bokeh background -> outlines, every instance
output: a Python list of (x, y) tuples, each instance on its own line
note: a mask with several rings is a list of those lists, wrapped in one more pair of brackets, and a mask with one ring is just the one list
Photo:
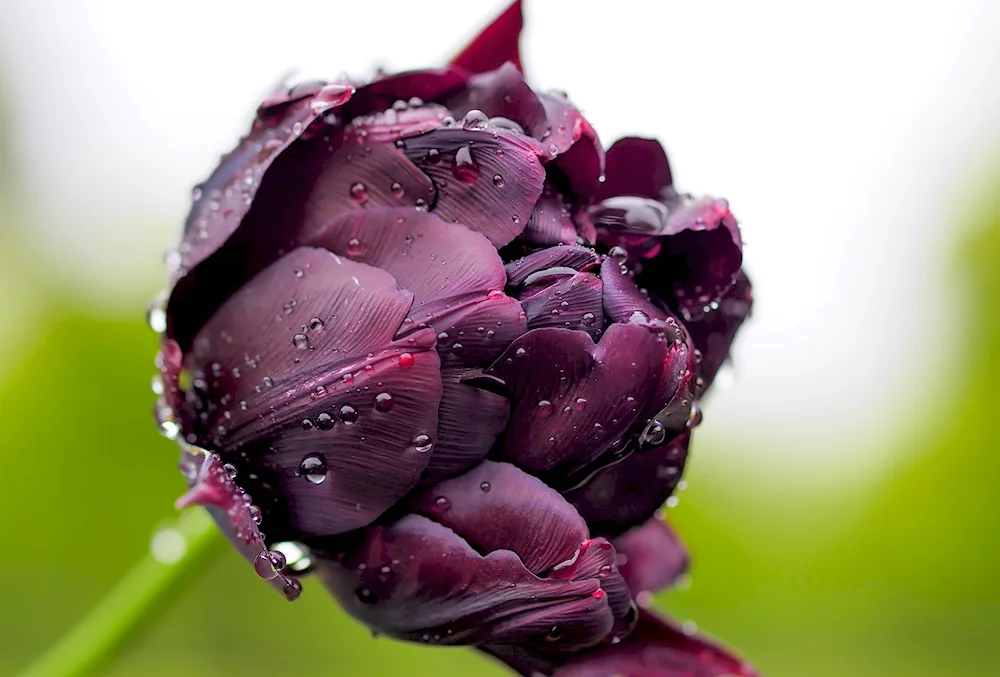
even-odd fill
[[(531, 80), (568, 91), (608, 143), (627, 132), (655, 135), (665, 142), (681, 187), (727, 196), (744, 225), (747, 264), (756, 286), (755, 316), (739, 338), (734, 364), (706, 405), (678, 506), (668, 512), (694, 554), (690, 585), (656, 598), (656, 605), (739, 648), (769, 677), (996, 677), (1000, 672), (1000, 441), (1000, 4), (984, 0), (806, 3), (776, 0), (688, 2), (528, 0), (524, 50)], [(107, 0), (0, 0), (0, 534), (0, 675), (12, 675), (74, 624), (148, 549), (155, 529), (173, 519), (172, 500), (182, 489), (173, 446), (156, 435), (151, 419), (154, 336), (142, 320), (147, 303), (163, 283), (162, 256), (182, 223), (191, 189), (248, 123), (255, 101), (292, 68), (301, 76), (424, 66), (442, 62), (505, 4), (502, 0), (356, 3), (213, 0), (148, 3)], [(504, 674), (472, 652), (407, 646), (371, 637), (308, 582), (302, 600), (291, 605), (260, 583), (234, 552), (224, 551), (199, 573), (163, 616), (108, 670), (109, 675), (216, 677), (241, 674), (458, 676)]]

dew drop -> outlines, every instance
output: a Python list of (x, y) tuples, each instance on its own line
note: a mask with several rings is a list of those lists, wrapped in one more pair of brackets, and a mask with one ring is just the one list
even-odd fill
[(305, 350), (309, 348), (309, 341), (307, 335), (300, 333), (294, 335), (292, 340), (294, 347), (300, 350)]
[(309, 321), (308, 325), (310, 330), (315, 331), (319, 331), (323, 329), (325, 325), (321, 319), (317, 317), (312, 317)]
[(452, 173), (456, 179), (468, 184), (475, 183), (479, 177), (480, 170), (478, 165), (475, 161), (468, 146), (463, 146), (456, 151), (452, 169)]
[(433, 444), (430, 437), (425, 434), (419, 434), (413, 438), (412, 443), (416, 451), (420, 453), (425, 453), (431, 450)]
[(549, 400), (543, 399), (538, 401), (537, 408), (540, 416), (547, 416), (551, 415), (553, 411), (553, 405)]
[(296, 267), (293, 272), (294, 272), (295, 277), (299, 278), (303, 277), (305, 273), (304, 269), (300, 267)]
[(364, 203), (367, 199), (367, 189), (363, 182), (356, 182), (349, 188), (350, 197), (359, 203)]
[(278, 571), (275, 570), (270, 557), (270, 553), (266, 551), (261, 551), (254, 560), (254, 570), (259, 577), (265, 580), (272, 580), (278, 576)]
[(449, 499), (443, 496), (438, 496), (435, 500), (434, 504), (436, 509), (443, 511), (449, 509), (451, 505)]
[(625, 261), (628, 256), (627, 251), (623, 247), (616, 245), (609, 250), (608, 254), (611, 258), (620, 263)]
[(302, 460), (299, 467), (299, 472), (301, 476), (311, 483), (317, 485), (321, 484), (326, 480), (328, 471), (326, 463), (321, 455), (316, 453), (305, 456)]
[(463, 128), (473, 130), (482, 130), (487, 128), (489, 123), (489, 119), (481, 110), (471, 109), (464, 117), (462, 121)]
[(495, 174), (493, 178), (493, 184), (499, 188), (503, 188), (505, 184), (503, 177), (499, 174)]
[(375, 396), (375, 409), (382, 413), (388, 413), (394, 408), (395, 404), (394, 400), (391, 394), (387, 392), (382, 392)]
[(390, 188), (392, 195), (397, 198), (402, 198), (404, 195), (404, 189), (402, 185), (398, 182), (393, 182)]
[(582, 315), (581, 319), (581, 323), (586, 326), (594, 326), (596, 318), (594, 313), (588, 312)]
[(490, 491), (491, 487), (490, 483), (486, 481), (485, 481), (480, 484), (480, 488), (483, 493), (487, 493)]
[(436, 164), (440, 162), (440, 151), (434, 148), (432, 148), (427, 151), (426, 156), (426, 161), (430, 164)]
[(364, 247), (358, 238), (351, 238), (348, 242), (346, 251), (348, 256), (357, 256), (361, 255), (364, 251)]
[(224, 469), (231, 479), (235, 479), (237, 475), (237, 470), (234, 465), (228, 463), (223, 465), (223, 469)]
[(357, 422), (359, 417), (358, 412), (355, 408), (349, 405), (343, 405), (339, 411), (340, 419), (346, 424), (353, 424)]
[(412, 354), (408, 352), (404, 352), (399, 355), (398, 361), (400, 367), (408, 368), (413, 366), (415, 362), (415, 358)]

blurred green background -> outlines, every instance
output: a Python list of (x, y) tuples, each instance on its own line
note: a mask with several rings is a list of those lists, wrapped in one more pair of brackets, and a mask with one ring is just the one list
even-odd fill
[[(949, 294), (947, 307), (927, 307), (919, 342), (926, 346), (927, 361), (912, 364), (914, 389), (879, 405), (880, 430), (864, 453), (882, 459), (859, 473), (841, 473), (829, 481), (757, 462), (766, 450), (755, 448), (754, 438), (724, 424), (696, 436), (680, 504), (668, 512), (694, 556), (690, 586), (657, 597), (657, 607), (740, 650), (768, 677), (996, 677), (1000, 672), (1000, 445), (996, 431), (1000, 401), (1000, 182), (983, 179), (975, 200), (952, 211), (944, 267), (928, 262), (923, 274), (940, 277)], [(158, 263), (150, 262), (147, 278), (128, 294), (97, 298), (93, 288), (77, 288), (25, 233), (32, 229), (32, 216), (18, 197), (19, 177), (8, 152), (0, 105), (0, 523), (6, 545), (0, 568), (0, 675), (13, 675), (73, 626), (148, 549), (154, 529), (174, 519), (173, 500), (183, 489), (173, 445), (155, 434), (149, 385), (157, 339), (143, 322), (145, 306), (130, 299), (152, 298), (162, 280)], [(344, 615), (309, 579), (301, 600), (291, 605), (258, 580), (234, 551), (219, 548), (219, 554), (111, 668), (108, 675), (215, 677), (240, 674), (440, 677), (507, 673), (469, 650), (416, 647), (376, 638)], [(836, 439), (800, 441), (806, 447), (835, 448)], [(859, 390), (880, 375), (858, 373)], [(864, 336), (846, 336), (863, 350)]]

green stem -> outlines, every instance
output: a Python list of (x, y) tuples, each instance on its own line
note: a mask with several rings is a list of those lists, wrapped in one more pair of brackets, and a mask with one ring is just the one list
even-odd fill
[(21, 673), (20, 677), (82, 677), (95, 674), (111, 661), (176, 599), (176, 594), (184, 585), (190, 574), (200, 569), (212, 556), (222, 551), (221, 545), (224, 541), (210, 518), (203, 510), (191, 510), (182, 514), (175, 525), (157, 532), (151, 549), (84, 618), (54, 645)]

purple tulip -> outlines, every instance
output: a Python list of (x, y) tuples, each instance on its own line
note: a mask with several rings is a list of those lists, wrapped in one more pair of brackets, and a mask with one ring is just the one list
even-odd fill
[(713, 677), (754, 671), (710, 644), (681, 632), (642, 607), (686, 569), (687, 554), (658, 511), (680, 481), (698, 405), (751, 308), (738, 225), (725, 201), (677, 191), (666, 155), (656, 141), (625, 137), (604, 151), (592, 126), (563, 94), (534, 92), (524, 80), (516, 44), (522, 26), (518, 1), (447, 67), (381, 77), (365, 85), (348, 80), (304, 84), (276, 91), (259, 108), (249, 132), (196, 192), (180, 245), (170, 257), (172, 290), (161, 313), (166, 328), (159, 358), (164, 390), (157, 411), (163, 429), (183, 450), (181, 467), (190, 484), (179, 503), (204, 505), (261, 576), (295, 599), (307, 558), (289, 562), (282, 542), (308, 554), (308, 566), (353, 617), (374, 631), (416, 643), (475, 645), (526, 674)]

